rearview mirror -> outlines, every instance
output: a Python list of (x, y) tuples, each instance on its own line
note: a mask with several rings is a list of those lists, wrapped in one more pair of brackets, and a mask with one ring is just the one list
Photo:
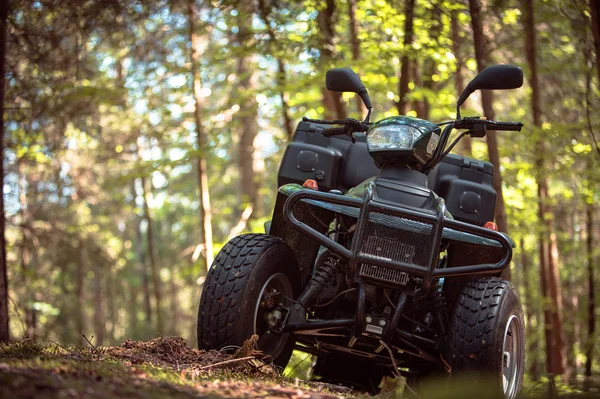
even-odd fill
[(350, 92), (357, 93), (361, 98), (367, 109), (371, 110), (372, 106), (371, 101), (366, 88), (362, 83), (358, 75), (350, 68), (335, 68), (327, 71), (326, 76), (326, 86), (328, 90), (336, 92)]
[(328, 70), (326, 74), (326, 86), (328, 90), (336, 92), (351, 92), (358, 93), (365, 88), (357, 74), (351, 68), (333, 68), (335, 69)]
[(470, 95), (472, 93), (476, 90), (503, 90), (520, 88), (523, 83), (523, 72), (520, 67), (512, 65), (505, 64), (503, 65), (496, 65), (488, 67), (476, 76), (467, 86), (458, 100), (458, 106), (462, 105)]

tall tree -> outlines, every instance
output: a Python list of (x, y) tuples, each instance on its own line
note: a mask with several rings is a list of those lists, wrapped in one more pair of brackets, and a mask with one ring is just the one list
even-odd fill
[(258, 133), (258, 103), (256, 99), (257, 82), (258, 78), (254, 52), (254, 41), (252, 27), (252, 19), (254, 15), (253, 2), (240, 2), (237, 17), (237, 23), (238, 31), (235, 40), (243, 51), (239, 56), (236, 69), (238, 81), (236, 89), (236, 101), (240, 101), (240, 130), (238, 148), (238, 168), (240, 175), (239, 185), (241, 204), (245, 209), (240, 209), (240, 222), (245, 226), (258, 204), (258, 184), (254, 168), (254, 160), (255, 150), (254, 141)]
[[(348, 0), (349, 33), (350, 42), (352, 58), (355, 66), (361, 58), (360, 46), (360, 42), (358, 36), (358, 22), (356, 18), (356, 0)], [(359, 116), (362, 117), (366, 110), (366, 109), (360, 97), (356, 95), (354, 99), (356, 106), (356, 110)]]
[(405, 17), (404, 28), (403, 51), (402, 56), (400, 61), (401, 65), (399, 72), (398, 94), (399, 100), (396, 105), (399, 115), (405, 115), (408, 110), (408, 98), (410, 77), (412, 49), (413, 49), (413, 41), (414, 31), (413, 26), (414, 14), (415, 0), (405, 0), (404, 13)]
[[(452, 50), (455, 60), (456, 68), (454, 74), (456, 93), (456, 98), (459, 98), (465, 88), (463, 72), (464, 66), (463, 54), (461, 49), (463, 40), (461, 36), (461, 29), (458, 17), (459, 11), (454, 9), (451, 14), (451, 28)], [(468, 135), (463, 137), (459, 143), (459, 152), (463, 155), (468, 156), (472, 155), (472, 138)]]
[[(5, 225), (5, 217), (4, 196), (0, 194), (0, 342), (7, 342), (9, 338), (8, 292), (8, 286), (6, 256)], [(0, 151), (1, 159), (4, 160), (4, 99), (5, 77), (5, 64), (7, 25), (9, 6), (9, 1), (2, 1), (0, 5)], [(0, 187), (4, 187), (4, 161), (0, 162)]]
[[(523, 285), (525, 296), (524, 295), (526, 310), (527, 329), (533, 329), (533, 321), (535, 313), (535, 301), (533, 300), (533, 296), (531, 292), (529, 272), (530, 268), (530, 260), (527, 252), (525, 248), (525, 243), (523, 238), (521, 238), (520, 243), (521, 261), (521, 265), (523, 272)], [(535, 359), (528, 359), (529, 367), (529, 372), (534, 380), (538, 380), (539, 376), (538, 365), (538, 361)], [(530, 343), (531, 352), (537, 353), (538, 347), (535, 340)]]
[(213, 250), (212, 213), (208, 181), (207, 162), (207, 140), (202, 123), (202, 97), (201, 92), (202, 86), (199, 69), (200, 61), (201, 38), (196, 31), (196, 24), (197, 12), (195, 0), (188, 0), (187, 7), (190, 48), (190, 72), (192, 79), (192, 85), (194, 101), (194, 117), (196, 133), (196, 139), (198, 155), (197, 156), (197, 163), (198, 185), (201, 203), (199, 209), (202, 226), (204, 246), (203, 251), (207, 271), (210, 267), (214, 259)]
[(594, 45), (596, 57), (596, 68), (598, 76), (598, 83), (600, 86), (600, 5), (598, 0), (589, 0), (590, 5), (591, 21), (591, 27), (593, 35), (594, 41)]
[(148, 199), (148, 190), (145, 177), (140, 177), (144, 212), (144, 218), (146, 222), (146, 230), (147, 248), (151, 267), (153, 283), (153, 288), (155, 303), (155, 309), (157, 324), (157, 332), (162, 335), (164, 332), (164, 323), (162, 309), (162, 294), (160, 272), (156, 259), (156, 255), (154, 243), (154, 235), (153, 226)]
[[(320, 35), (320, 45), (319, 49), (320, 55), (319, 67), (326, 70), (331, 67), (336, 54), (335, 49), (335, 31), (336, 21), (335, 17), (336, 11), (336, 4), (335, 0), (326, 0), (321, 6), (316, 17)], [(347, 109), (342, 97), (342, 93), (334, 92), (328, 90), (324, 87), (321, 88), (326, 119), (343, 119), (347, 117)]]
[(19, 198), (20, 208), (19, 212), (21, 217), (21, 252), (20, 256), (21, 264), (22, 281), (25, 292), (25, 304), (24, 308), (26, 331), (25, 336), (29, 339), (35, 340), (36, 336), (36, 312), (33, 304), (34, 300), (34, 291), (33, 282), (35, 273), (34, 266), (32, 261), (33, 255), (28, 231), (32, 228), (27, 203), (27, 179), (26, 174), (22, 172), (23, 167), (20, 162), (19, 167)]
[(588, 378), (592, 376), (592, 369), (594, 349), (596, 324), (595, 306), (596, 300), (595, 301), (596, 294), (594, 280), (594, 208), (593, 199), (589, 199), (586, 204), (586, 231), (587, 235), (586, 239), (588, 292), (588, 307), (587, 311), (588, 325), (588, 332), (585, 355), (586, 355), (585, 374)]
[(277, 69), (276, 73), (277, 87), (281, 103), (281, 107), (284, 131), (288, 142), (291, 141), (294, 131), (294, 125), (290, 114), (289, 99), (289, 95), (286, 89), (287, 80), (286, 71), (286, 63), (284, 59), (285, 50), (282, 47), (282, 40), (277, 37), (275, 31), (272, 26), (271, 15), (273, 11), (273, 4), (267, 4), (267, 0), (258, 0), (258, 11), (265, 25), (269, 40), (268, 45), (269, 50), (274, 55), (277, 60)]
[[(495, 219), (499, 230), (506, 233), (508, 232), (508, 226), (505, 206), (502, 188), (502, 178), (500, 170), (500, 163), (497, 137), (495, 131), (488, 131), (486, 135), (488, 147), (488, 154), (490, 161), (494, 166), (494, 178), (493, 185), (497, 194), (495, 212)], [(478, 72), (482, 72), (487, 67), (489, 54), (486, 48), (486, 39), (483, 28), (483, 22), (482, 9), (480, 0), (469, 0), (469, 5), (471, 16), (471, 24), (473, 32), (475, 55)], [(492, 91), (487, 90), (483, 90), (481, 94), (482, 104), (484, 115), (487, 119), (495, 119), (495, 114), (493, 107), (493, 98)], [(505, 277), (510, 279), (510, 268), (506, 269)]]
[[(551, 311), (545, 311), (545, 322), (547, 361), (548, 371), (554, 374), (563, 374), (565, 370), (564, 332), (562, 328), (562, 296), (560, 292), (560, 285), (558, 271), (558, 258), (555, 234), (553, 230), (552, 219), (546, 215), (549, 211), (548, 202), (548, 186), (545, 168), (544, 156), (546, 149), (544, 138), (539, 134), (537, 142), (537, 157), (536, 161), (538, 194), (538, 216), (544, 227), (539, 234), (540, 265), (543, 293), (543, 297), (549, 299), (551, 303)], [(537, 68), (537, 50), (534, 15), (534, 7), (533, 0), (527, 0), (524, 9), (524, 21), (527, 62), (530, 70), (531, 101), (533, 121), (534, 126), (541, 131), (542, 125), (542, 112), (540, 90)]]

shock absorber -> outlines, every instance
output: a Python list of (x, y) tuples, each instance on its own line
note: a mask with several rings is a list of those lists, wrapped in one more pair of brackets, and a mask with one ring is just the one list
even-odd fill
[(328, 251), (326, 252), (322, 261), (318, 263), (315, 272), (304, 291), (298, 299), (298, 303), (305, 309), (307, 309), (314, 304), (317, 299), (327, 294), (328, 288), (333, 288), (336, 292), (340, 275), (344, 272), (339, 256)]
[(444, 297), (440, 289), (436, 289), (432, 290), (431, 305), (430, 304), (432, 314), (438, 330), (442, 335), (446, 334), (447, 330), (446, 309), (446, 302)]

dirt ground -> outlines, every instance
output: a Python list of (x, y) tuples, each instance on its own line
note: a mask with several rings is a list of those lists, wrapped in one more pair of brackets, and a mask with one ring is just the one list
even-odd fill
[[(344, 387), (283, 377), (270, 363), (270, 359), (254, 349), (255, 341), (250, 340), (241, 348), (227, 348), (223, 351), (199, 351), (181, 337), (162, 337), (147, 341), (127, 341), (116, 347), (94, 347), (91, 343), (85, 347), (65, 347), (56, 343), (46, 345), (25, 341), (0, 346), (0, 399), (82, 398), (99, 399), (112, 398), (141, 399), (242, 398), (327, 399), (358, 398), (361, 394)], [(520, 398), (600, 398), (600, 380), (573, 380), (568, 383), (543, 379), (537, 382), (527, 381)], [(455, 381), (452, 386), (441, 380), (427, 386), (419, 397), (426, 399), (473, 398), (482, 399), (490, 397), (469, 381)], [(394, 399), (403, 397), (403, 382), (388, 382), (377, 399)]]
[(225, 397), (248, 398), (277, 398), (330, 399), (355, 396), (346, 388), (283, 378), (269, 363), (269, 359), (254, 349), (251, 342), (232, 353), (196, 350), (180, 337), (163, 337), (144, 342), (128, 340), (119, 346), (98, 348), (90, 346), (82, 348), (64, 347), (58, 344), (44, 346), (26, 341), (0, 347), (0, 398), (137, 398), (142, 399), (177, 398), (218, 398)]

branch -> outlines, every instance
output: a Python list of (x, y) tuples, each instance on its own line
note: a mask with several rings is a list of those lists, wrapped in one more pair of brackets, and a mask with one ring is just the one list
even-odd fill
[(237, 224), (230, 230), (229, 234), (228, 239), (230, 239), (240, 234), (245, 228), (249, 219), (253, 212), (253, 206), (252, 204), (248, 204), (242, 213), (242, 214)]
[(590, 93), (591, 87), (591, 74), (593, 66), (588, 68), (586, 72), (586, 113), (588, 128), (596, 149), (600, 157), (600, 147), (594, 133), (592, 124), (591, 119), (591, 115), (590, 111), (591, 107)]
[(255, 356), (248, 356), (246, 357), (239, 358), (235, 359), (232, 359), (224, 361), (201, 367), (197, 370), (203, 370), (222, 365), (237, 362), (248, 360), (255, 359)]

